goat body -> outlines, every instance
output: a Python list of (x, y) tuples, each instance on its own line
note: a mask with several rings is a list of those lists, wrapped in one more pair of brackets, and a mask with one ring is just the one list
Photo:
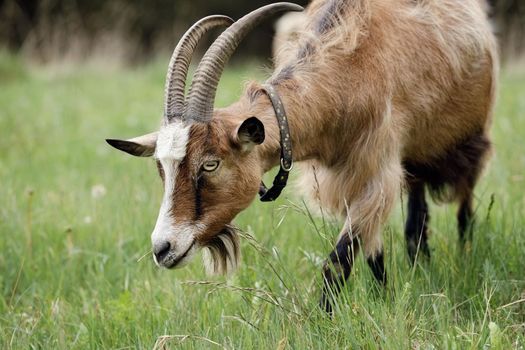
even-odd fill
[[(327, 1), (313, 1), (301, 21), (306, 22), (292, 41), (284, 44), (276, 55), (277, 66), (270, 80), (277, 88), (287, 110), (292, 136), (295, 162), (300, 162), (301, 176), (299, 187), (322, 208), (346, 220), (338, 240), (339, 253), (331, 255), (331, 263), (351, 268), (348, 246), (356, 250), (358, 241), (372, 267), (378, 258), (382, 261), (382, 246), (380, 230), (404, 184), (409, 192), (409, 219), (405, 230), (410, 257), (414, 259), (419, 249), (428, 255), (426, 224), (428, 217), (424, 188), (426, 184), (436, 198), (460, 201), (459, 228), (462, 238), (472, 215), (471, 203), (473, 187), (486, 160), (490, 145), (488, 132), (494, 103), (498, 61), (495, 42), (485, 13), (476, 0), (421, 0), (417, 1), (381, 0)], [(224, 111), (224, 115), (242, 117), (255, 114), (261, 118), (267, 131), (267, 140), (260, 149), (265, 171), (276, 165), (278, 160), (279, 139), (274, 116), (266, 97), (255, 83), (249, 86), (243, 100)], [(326, 265), (325, 280), (335, 278)], [(385, 276), (381, 266), (378, 275)]]
[[(350, 230), (359, 237), (366, 255), (374, 257), (381, 249), (379, 226), (386, 219), (404, 181), (410, 184), (417, 182), (428, 183), (436, 193), (447, 187), (447, 198), (463, 200), (471, 194), (475, 179), (483, 165), (489, 147), (488, 134), (494, 101), (497, 67), (496, 45), (485, 13), (477, 0), (421, 0), (417, 1), (381, 0), (313, 1), (305, 15), (305, 26), (294, 41), (290, 42), (277, 53), (277, 66), (270, 80), (277, 88), (287, 110), (292, 136), (295, 161), (300, 163), (302, 177), (299, 186), (322, 207), (341, 217), (351, 219), (352, 227), (344, 227), (343, 232)], [(252, 83), (240, 101), (222, 112), (227, 122), (250, 115), (257, 115), (265, 125), (267, 141), (260, 146), (261, 160), (265, 163), (264, 171), (278, 164), (279, 136), (272, 108), (257, 83)]]
[[(459, 226), (462, 237), (469, 226), (472, 214), (471, 204), (474, 185), (485, 163), (490, 146), (488, 131), (494, 103), (498, 62), (495, 41), (481, 0), (314, 0), (306, 10), (296, 34), (289, 41), (280, 43), (275, 59), (276, 69), (268, 81), (278, 91), (288, 115), (295, 161), (301, 169), (300, 189), (320, 207), (343, 219), (345, 223), (337, 243), (324, 269), (325, 288), (331, 288), (348, 277), (356, 250), (361, 247), (379, 281), (385, 281), (380, 230), (403, 186), (409, 191), (409, 213), (405, 231), (410, 256), (414, 259), (418, 249), (428, 255), (426, 226), (428, 215), (425, 197), (426, 186), (436, 198), (460, 201)], [(279, 130), (272, 105), (261, 84), (253, 82), (248, 84), (240, 100), (228, 107), (215, 110), (209, 124), (195, 123), (190, 127), (186, 156), (191, 161), (211, 152), (223, 159), (222, 173), (206, 183), (230, 183), (227, 188), (208, 190), (204, 185), (197, 204), (204, 205), (203, 214), (214, 216), (208, 234), (216, 233), (253, 200), (262, 174), (279, 164), (280, 146)], [(244, 121), (253, 116), (260, 120), (265, 134), (264, 143), (242, 143), (240, 133)], [(179, 189), (180, 205), (175, 204), (171, 214), (178, 219), (185, 210), (194, 211), (193, 196)], [(207, 202), (221, 205), (221, 210), (206, 209)], [(324, 297), (323, 304), (330, 311), (331, 305)], [(180, 180), (176, 186), (184, 188), (184, 181)], [(178, 171), (183, 172), (183, 160)]]

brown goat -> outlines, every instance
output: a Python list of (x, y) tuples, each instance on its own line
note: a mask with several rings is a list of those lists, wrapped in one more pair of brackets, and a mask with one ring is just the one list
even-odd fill
[[(337, 291), (350, 274), (355, 254), (361, 247), (376, 278), (385, 283), (380, 229), (404, 185), (409, 192), (408, 215), (405, 231), (409, 255), (413, 261), (419, 251), (429, 256), (427, 233), (428, 212), (425, 197), (425, 187), (439, 199), (459, 201), (458, 223), (461, 239), (469, 228), (472, 216), (472, 191), (491, 149), (488, 134), (494, 102), (498, 62), (495, 41), (481, 0), (314, 0), (306, 10), (304, 24), (298, 34), (277, 53), (275, 71), (268, 81), (281, 99), (287, 114), (294, 160), (301, 169), (300, 188), (321, 207), (344, 220), (344, 225), (323, 272), (324, 284), (322, 306), (330, 312), (331, 304), (327, 296)], [(274, 107), (263, 84), (250, 83), (239, 101), (226, 108), (213, 110), (214, 96), (224, 65), (242, 38), (258, 21), (279, 11), (300, 10), (296, 5), (281, 3), (266, 6), (240, 19), (223, 32), (203, 57), (195, 74), (188, 99), (184, 100), (184, 83), (191, 54), (201, 34), (210, 27), (231, 25), (229, 18), (217, 16), (202, 20), (188, 31), (175, 50), (167, 76), (165, 120), (159, 132), (127, 141), (107, 140), (113, 146), (135, 155), (155, 155), (165, 186), (165, 195), (152, 237), (154, 256), (158, 264), (169, 268), (183, 265), (200, 247), (207, 248), (211, 272), (226, 272), (238, 262), (238, 237), (230, 223), (255, 198), (263, 174), (281, 162), (282, 141)]]

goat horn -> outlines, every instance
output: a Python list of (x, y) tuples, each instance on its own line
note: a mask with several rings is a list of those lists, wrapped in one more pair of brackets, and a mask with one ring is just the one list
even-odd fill
[(169, 63), (165, 86), (165, 106), (164, 111), (167, 122), (176, 117), (181, 119), (184, 107), (184, 95), (186, 82), (186, 78), (192, 55), (199, 41), (205, 33), (214, 28), (221, 27), (227, 27), (234, 22), (230, 17), (218, 15), (206, 17), (196, 22), (182, 37), (174, 50)]
[(184, 113), (187, 118), (202, 122), (208, 122), (212, 117), (215, 95), (219, 80), (226, 64), (242, 39), (256, 26), (261, 22), (271, 16), (277, 13), (287, 11), (303, 11), (302, 7), (297, 4), (282, 2), (264, 6), (246, 15), (237, 21), (222, 33), (209, 48), (199, 64), (193, 79), (189, 94), (187, 108)]

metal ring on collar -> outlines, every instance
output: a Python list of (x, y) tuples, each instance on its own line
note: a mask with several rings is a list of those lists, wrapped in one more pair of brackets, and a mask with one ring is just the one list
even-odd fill
[(287, 172), (290, 172), (292, 170), (293, 166), (293, 164), (294, 164), (292, 160), (290, 161), (290, 165), (287, 169), (284, 165), (283, 162), (283, 158), (280, 159), (280, 164), (282, 169)]

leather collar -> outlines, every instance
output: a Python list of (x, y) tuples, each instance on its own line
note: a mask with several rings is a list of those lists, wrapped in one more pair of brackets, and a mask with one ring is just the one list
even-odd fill
[(264, 202), (273, 201), (278, 198), (287, 183), (289, 173), (293, 166), (291, 138), (288, 122), (284, 106), (275, 88), (269, 84), (263, 84), (262, 89), (268, 95), (273, 107), (278, 124), (280, 133), (280, 144), (281, 148), (280, 153), (280, 168), (274, 180), (271, 188), (268, 190), (262, 181), (259, 190), (260, 200)]

